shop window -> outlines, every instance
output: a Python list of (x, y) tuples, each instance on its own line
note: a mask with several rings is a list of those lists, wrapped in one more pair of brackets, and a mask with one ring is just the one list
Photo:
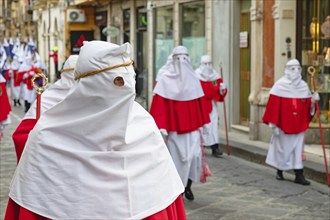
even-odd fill
[[(316, 89), (320, 95), (321, 99), (319, 103), (321, 114), (321, 121), (326, 127), (330, 127), (330, 80), (330, 5), (330, 1), (314, 0), (303, 0), (297, 2), (297, 58), (300, 59), (303, 67), (303, 77), (310, 87), (311, 91), (313, 91), (313, 81), (309, 70), (314, 70), (314, 78), (316, 86)], [(311, 123), (310, 127), (316, 127), (318, 120), (316, 114)]]
[(173, 7), (163, 7), (155, 9), (155, 19), (156, 17), (155, 26), (155, 61), (155, 73), (157, 74), (159, 69), (164, 65), (167, 61), (168, 56), (172, 53), (173, 47)]
[(125, 9), (123, 12), (123, 35), (124, 43), (126, 42), (130, 42), (130, 9)]
[(188, 48), (191, 61), (194, 68), (198, 67), (200, 63), (200, 57), (206, 53), (205, 30), (205, 6), (204, 2), (190, 2), (181, 5), (182, 14), (181, 12), (181, 41), (182, 45)]

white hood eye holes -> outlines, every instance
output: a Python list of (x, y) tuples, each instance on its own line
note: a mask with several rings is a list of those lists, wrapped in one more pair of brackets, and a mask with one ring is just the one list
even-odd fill
[(299, 67), (291, 67), (290, 70), (293, 71), (301, 71), (301, 68)]
[(173, 55), (173, 60), (182, 61), (189, 60), (188, 56), (184, 54), (175, 54), (177, 55)]
[(123, 77), (116, 77), (113, 81), (114, 85), (118, 86), (119, 87), (125, 86), (124, 85), (125, 83)]

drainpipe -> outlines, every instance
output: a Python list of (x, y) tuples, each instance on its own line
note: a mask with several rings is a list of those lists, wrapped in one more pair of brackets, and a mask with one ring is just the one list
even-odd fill
[(47, 33), (48, 37), (48, 79), (50, 83), (51, 81), (51, 77), (50, 64), (50, 60), (51, 60), (49, 56), (50, 52), (51, 52), (50, 43), (50, 37), (51, 21), (51, 4), (48, 4), (48, 29)]

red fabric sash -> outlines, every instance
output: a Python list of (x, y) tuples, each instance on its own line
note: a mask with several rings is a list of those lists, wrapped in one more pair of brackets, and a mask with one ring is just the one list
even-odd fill
[(0, 112), (0, 121), (3, 121), (7, 119), (10, 112), (11, 112), (11, 108), (7, 93), (6, 86), (6, 82), (1, 82), (0, 85), (0, 107), (1, 105)]
[(209, 113), (203, 104), (201, 98), (196, 99), (187, 101), (178, 101), (167, 99), (155, 94), (153, 98), (150, 110), (150, 113), (153, 117), (159, 129), (164, 129), (168, 132), (176, 132), (180, 134), (188, 133), (196, 130), (206, 124), (210, 122)]
[(267, 124), (272, 123), (276, 125), (287, 134), (296, 134), (304, 131), (308, 129), (309, 123), (311, 119), (310, 111), (311, 105), (311, 98), (303, 98), (305, 99), (297, 98), (285, 98), (277, 96), (271, 94), (269, 98), (263, 118), (263, 122)]

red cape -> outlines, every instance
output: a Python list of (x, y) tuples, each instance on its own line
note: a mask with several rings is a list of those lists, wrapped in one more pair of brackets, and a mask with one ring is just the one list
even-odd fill
[[(183, 201), (181, 194), (173, 203), (166, 208), (146, 218), (143, 219), (145, 220), (186, 220), (186, 216)], [(11, 199), (9, 199), (4, 219), (5, 220), (50, 220), (50, 219), (39, 215), (28, 210), (23, 207), (20, 206)], [(74, 209), (74, 206), (71, 208)]]
[(210, 82), (200, 81), (203, 89), (204, 94), (205, 94), (202, 98), (202, 104), (206, 109), (208, 113), (211, 113), (212, 109), (212, 101), (219, 102), (223, 102), (224, 99), (227, 93), (226, 91), (225, 94), (221, 95), (220, 92), (220, 83), (222, 83), (222, 78), (221, 80), (220, 78), (215, 81), (208, 81)]
[(5, 120), (7, 119), (10, 112), (11, 112), (11, 108), (7, 93), (6, 86), (6, 82), (1, 82), (0, 85), (0, 118), (0, 122)]
[(28, 136), (30, 132), (34, 127), (37, 122), (37, 120), (35, 119), (25, 119), (20, 123), (14, 132), (12, 136), (13, 141), (15, 146), (15, 149), (17, 157), (17, 163), (19, 162), (20, 158), (25, 146), (25, 144), (28, 138)]
[(202, 102), (201, 98), (196, 99), (187, 101), (178, 101), (167, 99), (155, 94), (153, 98), (150, 110), (150, 113), (153, 117), (159, 129), (164, 129), (168, 132), (176, 132), (180, 134), (188, 133), (196, 130), (206, 124), (210, 122), (209, 114), (206, 109)]
[(295, 134), (306, 131), (312, 118), (310, 114), (311, 106), (311, 98), (285, 98), (277, 96), (271, 94), (268, 101), (264, 115), (262, 119), (264, 123), (268, 124), (270, 123), (274, 124), (286, 133), (289, 134)]

